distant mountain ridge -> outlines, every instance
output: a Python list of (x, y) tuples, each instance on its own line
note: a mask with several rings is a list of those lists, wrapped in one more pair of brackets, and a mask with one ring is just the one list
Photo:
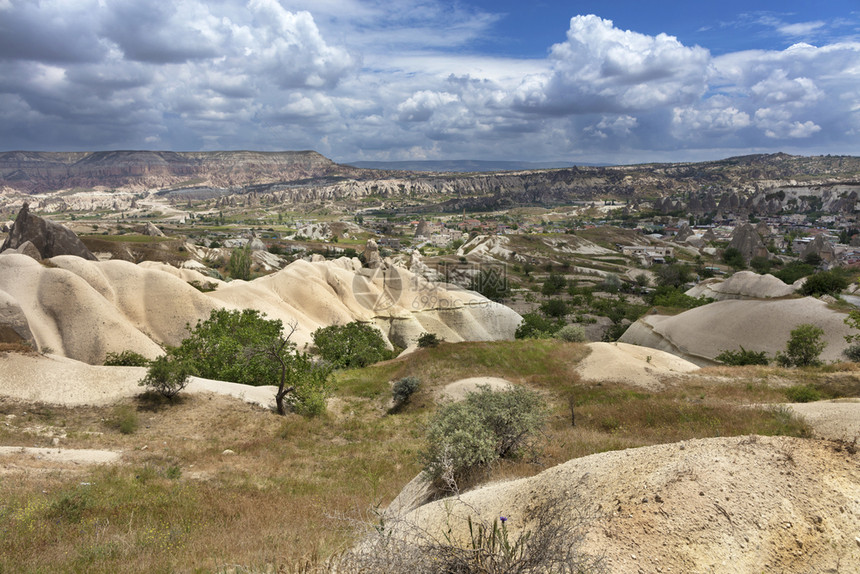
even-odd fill
[(508, 161), (478, 160), (411, 160), (407, 161), (357, 161), (345, 162), (346, 165), (367, 169), (446, 173), (447, 172), (492, 172), (568, 168), (577, 166), (596, 166), (608, 164), (586, 163), (577, 163), (569, 161), (543, 162)]
[(361, 170), (347, 166), (342, 166), (314, 151), (257, 152), (251, 151), (181, 152), (133, 150), (127, 151), (71, 152), (39, 152), (17, 151), (0, 153), (0, 186), (28, 193), (37, 193), (64, 189), (97, 187), (153, 189), (182, 185), (205, 185), (228, 188), (288, 181), (338, 177), (357, 177)]
[[(784, 207), (782, 203), (811, 194), (821, 196), (822, 203), (848, 213), (860, 197), (860, 158), (849, 156), (794, 156), (782, 153), (741, 156), (714, 161), (642, 164), (623, 166), (576, 166), (565, 168), (508, 170), (473, 173), (375, 170), (339, 164), (313, 151), (258, 152), (250, 151), (186, 152), (150, 151), (57, 152), (19, 152), (0, 152), (0, 195), (64, 192), (53, 199), (61, 204), (72, 197), (66, 191), (108, 190), (122, 192), (212, 190), (266, 196), (268, 202), (296, 204), (355, 200), (367, 197), (401, 199), (417, 202), (412, 209), (452, 211), (501, 209), (520, 206), (545, 206), (607, 198), (633, 202), (652, 201), (659, 212), (701, 211), (712, 204), (724, 213), (738, 209), (751, 213), (775, 213)], [(462, 162), (483, 169), (494, 166), (513, 167), (511, 162)], [(786, 190), (787, 195), (775, 198), (778, 190)], [(112, 206), (110, 197), (100, 201)], [(90, 195), (87, 205), (96, 205)]]

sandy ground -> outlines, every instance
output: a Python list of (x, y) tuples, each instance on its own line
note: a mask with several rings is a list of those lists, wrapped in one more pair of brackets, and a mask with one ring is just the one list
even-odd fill
[(465, 398), (468, 393), (474, 392), (478, 391), (480, 386), (486, 386), (493, 390), (503, 390), (512, 387), (513, 383), (502, 378), (494, 377), (474, 377), (456, 381), (445, 386), (438, 395), (438, 400), (443, 402), (448, 401), (456, 402)]
[(0, 446), (0, 474), (6, 474), (14, 472), (23, 466), (30, 470), (39, 467), (41, 462), (46, 469), (54, 470), (69, 466), (73, 467), (81, 465), (106, 464), (119, 462), (121, 458), (121, 453), (112, 451), (89, 449), (76, 449)]
[(655, 349), (623, 343), (606, 343), (598, 342), (588, 344), (591, 352), (576, 368), (583, 380), (597, 380), (627, 383), (651, 390), (657, 390), (663, 387), (660, 377), (672, 374), (682, 374), (699, 370), (698, 366), (675, 355)]
[(803, 417), (813, 428), (816, 435), (825, 438), (850, 442), (860, 440), (860, 399), (841, 399), (834, 401), (822, 401), (807, 403), (798, 403), (787, 405), (794, 411)]
[[(144, 390), (138, 383), (145, 375), (146, 369), (142, 367), (113, 367), (95, 366), (54, 355), (27, 355), (12, 353), (0, 354), (0, 394), (23, 401), (66, 406), (93, 405), (106, 405), (138, 395)], [(191, 376), (191, 381), (183, 392), (192, 393), (210, 392), (230, 396), (267, 408), (274, 408), (275, 386), (258, 387)]]

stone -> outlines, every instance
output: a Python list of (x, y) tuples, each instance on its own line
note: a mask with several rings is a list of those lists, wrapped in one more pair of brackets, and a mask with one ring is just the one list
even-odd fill
[(0, 342), (5, 343), (21, 343), (36, 347), (36, 341), (30, 329), (29, 323), (23, 310), (14, 298), (5, 291), (0, 290)]
[(65, 226), (29, 213), (29, 203), (24, 203), (8, 236), (0, 248), (0, 253), (9, 249), (16, 250), (26, 242), (30, 241), (43, 259), (61, 255), (73, 255), (93, 261), (98, 260), (73, 232)]
[(147, 222), (143, 232), (144, 235), (156, 237), (165, 237), (165, 234), (156, 226), (152, 222)]
[(772, 257), (760, 236), (753, 226), (747, 223), (736, 228), (733, 232), (729, 246), (738, 249), (746, 262), (749, 262), (752, 258), (761, 256), (769, 258)]
[(363, 253), (366, 266), (371, 269), (377, 269), (383, 267), (383, 261), (380, 255), (377, 243), (372, 239), (368, 239)]

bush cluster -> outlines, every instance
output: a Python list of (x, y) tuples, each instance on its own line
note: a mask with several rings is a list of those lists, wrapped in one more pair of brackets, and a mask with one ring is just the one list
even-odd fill
[(757, 352), (745, 349), (743, 346), (740, 346), (738, 351), (725, 350), (715, 357), (716, 360), (727, 365), (733, 366), (754, 365), (769, 365), (769, 359), (765, 351)]
[(413, 394), (417, 391), (420, 386), (420, 379), (413, 376), (407, 376), (396, 381), (392, 388), (392, 392), (395, 408), (399, 408), (407, 403)]
[(368, 324), (354, 321), (343, 325), (334, 325), (318, 329), (312, 333), (312, 337), (315, 348), (320, 357), (337, 368), (346, 368), (363, 367), (384, 360), (392, 358), (396, 354), (387, 348), (386, 342), (379, 330)]
[(126, 350), (119, 353), (112, 352), (108, 352), (104, 361), (104, 366), (148, 366), (150, 361), (144, 356), (136, 352), (130, 350)]
[(825, 332), (820, 327), (810, 324), (801, 324), (791, 331), (789, 340), (784, 353), (777, 353), (775, 358), (778, 365), (785, 367), (801, 367), (822, 365), (819, 357), (827, 344), (822, 338)]
[(422, 455), (426, 474), (433, 479), (450, 479), (456, 482), (468, 478), (474, 471), (484, 469), (501, 458), (515, 458), (528, 451), (536, 453), (537, 441), (547, 417), (547, 408), (544, 400), (538, 393), (519, 386), (506, 391), (494, 391), (487, 387), (480, 387), (477, 392), (469, 393), (465, 400), (440, 408), (429, 424), (427, 431), (427, 446)]

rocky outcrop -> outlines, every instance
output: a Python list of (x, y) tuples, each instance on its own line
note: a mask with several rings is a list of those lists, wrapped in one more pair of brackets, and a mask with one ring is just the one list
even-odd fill
[(20, 254), (0, 255), (0, 331), (26, 339), (26, 326), (39, 349), (51, 348), (56, 354), (92, 364), (102, 364), (107, 352), (135, 351), (151, 358), (162, 352), (162, 345), (178, 345), (187, 335), (186, 327), (208, 317), (214, 308), (256, 309), (273, 318), (299, 326), (292, 339), (301, 347), (311, 342), (311, 333), (320, 327), (357, 321), (375, 324), (393, 346), (414, 347), (421, 333), (430, 332), (447, 341), (511, 339), (522, 318), (512, 310), (470, 291), (427, 281), (405, 269), (392, 267), (373, 269), (363, 268), (357, 259), (311, 262), (298, 260), (278, 272), (251, 281), (213, 282), (214, 291), (202, 293), (185, 281), (206, 282), (206, 278), (191, 270), (170, 269), (150, 261), (139, 265), (117, 260), (94, 262), (71, 256), (53, 257), (48, 267)]
[(749, 262), (752, 258), (761, 256), (770, 258), (770, 254), (767, 249), (761, 238), (753, 226), (749, 224), (745, 224), (736, 228), (732, 234), (729, 247), (738, 249), (746, 262)]
[(165, 237), (165, 234), (156, 226), (152, 222), (147, 222), (146, 226), (144, 227), (143, 234), (148, 236), (157, 237)]
[(787, 284), (770, 274), (760, 275), (751, 271), (739, 271), (727, 279), (712, 278), (701, 282), (686, 292), (687, 295), (694, 297), (707, 297), (718, 301), (730, 299), (770, 299), (786, 297), (793, 295), (797, 289), (793, 286)]
[(806, 246), (800, 254), (801, 259), (806, 260), (807, 257), (814, 256), (818, 256), (822, 261), (831, 262), (835, 260), (835, 250), (833, 245), (825, 239), (822, 235), (818, 235), (808, 244)]
[(842, 352), (847, 345), (843, 337), (851, 332), (843, 321), (846, 315), (830, 309), (825, 302), (810, 297), (799, 299), (769, 300), (725, 300), (698, 307), (673, 316), (647, 315), (634, 322), (618, 341), (658, 349), (675, 354), (701, 366), (713, 365), (717, 355), (726, 350), (738, 350), (739, 345), (751, 351), (765, 351), (771, 356), (783, 351), (793, 329), (799, 324), (810, 323), (822, 328), (825, 334), (823, 339), (827, 344), (821, 356), (823, 362), (842, 360)]
[(28, 242), (37, 250), (41, 258), (48, 258), (60, 255), (73, 255), (90, 260), (96, 260), (96, 258), (70, 229), (49, 220), (30, 214), (29, 209), (29, 204), (25, 203), (18, 214), (15, 223), (6, 240), (0, 248), (0, 253), (10, 249), (16, 250)]

